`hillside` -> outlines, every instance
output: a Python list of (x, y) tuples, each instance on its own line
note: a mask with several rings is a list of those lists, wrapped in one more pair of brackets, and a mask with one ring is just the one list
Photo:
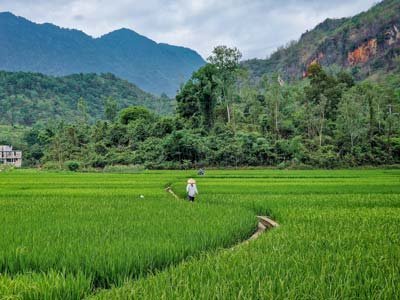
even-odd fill
[(120, 29), (107, 34), (99, 38), (93, 38), (80, 31), (61, 28), (51, 24), (38, 24), (6, 12), (0, 14), (0, 70), (38, 72), (50, 75), (62, 76), (77, 73), (112, 73), (137, 85), (144, 90), (159, 95), (164, 92), (173, 97), (182, 82), (186, 81), (194, 71), (204, 64), (204, 60), (194, 51), (186, 48), (157, 43), (129, 29)]
[(385, 0), (373, 7), (368, 11), (351, 18), (333, 19), (327, 19), (312, 30), (304, 33), (298, 41), (290, 43), (287, 47), (282, 47), (267, 59), (253, 59), (243, 63), (250, 71), (253, 78), (258, 79), (264, 74), (280, 73), (288, 80), (294, 80), (305, 76), (307, 68), (312, 62), (317, 62), (326, 67), (349, 69), (357, 79), (364, 79), (378, 72), (388, 73), (395, 68), (398, 63), (397, 59), (400, 54), (400, 0)]
[(63, 77), (48, 76), (38, 73), (12, 72), (0, 71), (0, 124), (10, 124), (31, 125), (38, 121), (44, 121), (61, 119), (73, 121), (80, 117), (79, 109), (84, 110), (85, 116), (89, 121), (94, 121), (100, 118), (104, 118), (105, 103), (107, 99), (111, 102), (115, 101), (118, 109), (133, 105), (141, 105), (160, 113), (168, 113), (172, 111), (172, 100), (166, 97), (158, 98), (141, 90), (136, 86), (109, 73), (99, 75), (93, 74), (76, 74)]

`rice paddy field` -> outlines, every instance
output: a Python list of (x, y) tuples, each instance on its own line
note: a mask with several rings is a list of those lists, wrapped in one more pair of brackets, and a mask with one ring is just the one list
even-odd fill
[[(147, 171), (139, 174), (59, 173), (19, 170), (0, 174), (0, 299), (400, 299), (400, 170), (281, 171), (271, 170), (214, 170), (197, 179), (200, 195), (194, 203), (176, 199), (164, 191), (168, 185), (183, 199), (187, 177), (195, 177), (194, 171)], [(264, 233), (256, 240), (242, 244), (257, 228), (257, 215), (268, 215), (281, 225)]]

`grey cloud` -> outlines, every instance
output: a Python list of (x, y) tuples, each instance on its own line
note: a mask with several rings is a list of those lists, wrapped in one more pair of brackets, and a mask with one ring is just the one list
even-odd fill
[(82, 15), (77, 15), (73, 16), (73, 19), (79, 21), (81, 21), (85, 19), (86, 18)]
[(99, 36), (121, 27), (130, 28), (157, 41), (189, 47), (198, 51), (206, 58), (215, 46), (221, 44), (238, 47), (243, 53), (245, 58), (260, 57), (266, 57), (278, 47), (298, 38), (306, 29), (311, 29), (326, 18), (351, 16), (372, 6), (377, 0), (334, 0), (328, 1), (306, 0), (284, 0), (280, 1), (270, 0), (194, 0), (190, 1), (180, 0), (76, 0), (0, 0), (0, 10), (7, 10), (37, 22), (50, 22), (63, 27), (76, 28), (94, 36)]

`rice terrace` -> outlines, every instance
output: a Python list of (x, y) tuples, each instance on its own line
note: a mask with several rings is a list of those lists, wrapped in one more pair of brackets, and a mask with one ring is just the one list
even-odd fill
[[(267, 170), (209, 171), (206, 177), (197, 178), (201, 194), (195, 203), (175, 199), (163, 188), (168, 185), (182, 197), (186, 178), (194, 173), (187, 171), (148, 171), (138, 174), (93, 174), (57, 173), (23, 170), (0, 174), (0, 215), (2, 221), (0, 247), (0, 299), (282, 299), (293, 298), (322, 299), (398, 299), (400, 294), (400, 170), (286, 171)], [(281, 225), (264, 233), (251, 242), (240, 244), (255, 232), (257, 224), (257, 215), (267, 215)]]

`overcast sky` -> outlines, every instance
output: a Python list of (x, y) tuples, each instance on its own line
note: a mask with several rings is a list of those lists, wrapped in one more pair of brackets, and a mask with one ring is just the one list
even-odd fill
[(8, 11), (38, 23), (49, 22), (63, 27), (79, 29), (90, 35), (97, 37), (121, 27), (129, 28), (156, 41), (189, 47), (197, 51), (205, 58), (209, 55), (214, 46), (223, 44), (230, 46), (236, 46), (243, 52), (244, 58), (264, 58), (278, 47), (294, 39), (298, 39), (303, 32), (314, 27), (326, 18), (348, 17), (370, 8), (378, 0), (219, 0), (0, 0), (0, 11)]

